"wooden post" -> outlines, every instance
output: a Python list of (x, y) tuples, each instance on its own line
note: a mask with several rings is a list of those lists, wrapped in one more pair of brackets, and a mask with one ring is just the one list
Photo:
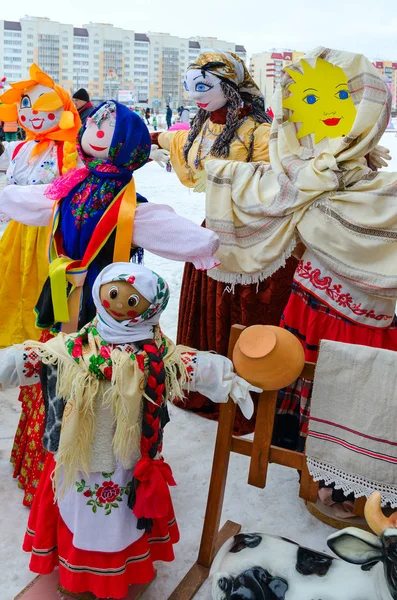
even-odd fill
[[(203, 530), (198, 559), (199, 565), (209, 568), (213, 559), (215, 543), (216, 538), (218, 534), (223, 504), (229, 462), (232, 444), (233, 430), (236, 411), (236, 405), (230, 398), (227, 403), (220, 406), (219, 421), (216, 440), (210, 484)], [(232, 358), (234, 347), (244, 327), (240, 326), (232, 327), (229, 341), (228, 358)]]
[(277, 391), (264, 391), (259, 396), (258, 406), (253, 443), (248, 480), (249, 484), (260, 488), (264, 488), (266, 484), (268, 466), (275, 416), (277, 397)]

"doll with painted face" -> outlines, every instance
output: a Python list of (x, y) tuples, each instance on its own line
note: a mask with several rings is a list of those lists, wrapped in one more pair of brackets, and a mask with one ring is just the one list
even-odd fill
[[(263, 95), (249, 73), (243, 61), (233, 53), (212, 50), (203, 52), (187, 70), (184, 85), (191, 101), (197, 103), (199, 110), (189, 131), (174, 131), (152, 134), (152, 141), (169, 152), (172, 165), (182, 184), (197, 191), (204, 191), (206, 186), (201, 177), (205, 172), (204, 167), (207, 162), (215, 158), (245, 162), (269, 161), (270, 119), (265, 111)], [(199, 272), (190, 264), (186, 265), (182, 283), (177, 342), (205, 350), (212, 350), (227, 355), (230, 327), (234, 322), (248, 326), (258, 324), (278, 325), (284, 307), (289, 297), (296, 261), (292, 256), (287, 262), (286, 268), (256, 285), (235, 286), (233, 294), (227, 293), (225, 284), (210, 279), (206, 273)], [(217, 419), (219, 408), (197, 393), (189, 393), (186, 402), (180, 404), (181, 408), (191, 409), (208, 418)], [(246, 421), (238, 410), (234, 432), (241, 434), (252, 432), (254, 424)]]
[[(388, 124), (391, 100), (388, 87), (371, 63), (362, 55), (320, 48), (301, 58), (284, 72), (272, 106), (275, 114), (272, 129), (271, 169), (263, 165), (245, 165), (237, 162), (213, 161), (206, 167), (209, 177), (207, 191), (208, 227), (228, 234), (220, 234), (221, 245), (217, 254), (222, 264), (210, 275), (230, 284), (248, 280), (256, 282), (274, 272), (296, 248), (300, 261), (294, 276), (292, 292), (280, 324), (299, 337), (308, 362), (317, 362), (320, 340), (324, 339), (397, 351), (397, 327), (395, 312), (397, 293), (396, 238), (397, 210), (393, 192), (397, 184), (397, 173), (371, 171), (365, 158), (376, 147)], [(292, 449), (304, 449), (308, 428), (312, 383), (301, 379), (279, 395), (279, 413), (274, 442)], [(327, 502), (336, 502), (338, 494), (333, 491)], [(381, 427), (374, 435), (382, 439)], [(347, 390), (346, 411), (350, 401)]]
[[(30, 69), (30, 79), (12, 84), (10, 89), (0, 96), (0, 121), (18, 121), (19, 126), (26, 131), (26, 140), (22, 142), (4, 142), (0, 147), (0, 168), (7, 168), (6, 181), (11, 190), (15, 186), (26, 186), (50, 183), (69, 168), (76, 165), (75, 139), (80, 125), (80, 119), (68, 93), (58, 85), (34, 63)], [(0, 286), (0, 299), (3, 315), (0, 324), (0, 348), (25, 339), (39, 337), (41, 331), (36, 328), (33, 310), (48, 271), (48, 265), (45, 252), (48, 230), (34, 220), (34, 212), (27, 198), (25, 203), (14, 208), (12, 202), (0, 202), (0, 210), (7, 221), (11, 220), (0, 242), (0, 269), (3, 274)], [(30, 227), (23, 224), (27, 212), (31, 213)]]
[(173, 560), (173, 545), (180, 539), (168, 487), (175, 484), (170, 467), (162, 456), (163, 429), (168, 420), (167, 403), (182, 395), (187, 387), (200, 390), (216, 402), (226, 402), (231, 395), (249, 417), (252, 412), (251, 386), (233, 372), (233, 365), (227, 358), (174, 345), (160, 330), (159, 319), (169, 300), (169, 286), (160, 276), (143, 266), (131, 263), (113, 263), (100, 273), (93, 286), (93, 296), (98, 316), (77, 333), (60, 335), (45, 343), (26, 342), (23, 347), (12, 347), (0, 353), (0, 389), (26, 382), (26, 364), (34, 360), (46, 392), (46, 429), (44, 438), (49, 452), (40, 486), (31, 511), (23, 549), (32, 553), (30, 568), (37, 573), (49, 574), (59, 563), (60, 586), (73, 593), (89, 591), (101, 598), (125, 598), (130, 584), (148, 584), (154, 577), (153, 560)]
[(196, 177), (203, 172), (205, 161), (215, 157), (246, 162), (268, 160), (269, 125), (270, 119), (265, 112), (263, 95), (249, 74), (243, 61), (234, 53), (215, 51), (205, 51), (189, 66), (185, 76), (184, 87), (191, 101), (197, 103), (199, 110), (194, 120), (190, 131), (169, 132), (152, 134), (152, 139), (162, 148), (170, 152), (170, 159), (173, 167), (182, 184), (198, 191), (203, 191), (201, 181)]
[[(106, 266), (118, 260), (140, 260), (142, 247), (171, 260), (192, 261), (197, 268), (212, 268), (216, 263), (213, 256), (218, 244), (216, 235), (179, 216), (168, 205), (150, 204), (135, 191), (133, 172), (146, 163), (150, 150), (150, 137), (146, 126), (140, 117), (114, 100), (102, 104), (93, 112), (80, 131), (77, 145), (82, 167), (71, 170), (50, 186), (39, 185), (16, 188), (11, 193), (5, 190), (0, 194), (11, 202), (23, 205), (29, 202), (35, 217), (44, 225), (50, 224), (51, 233), (47, 254), (50, 264), (48, 277), (44, 284), (36, 305), (37, 325), (45, 330), (52, 328), (69, 332), (77, 330), (94, 317), (96, 309), (92, 297), (92, 285), (99, 272)], [(44, 400), (40, 389), (33, 387), (24, 392), (21, 419), (15, 439), (12, 458), (20, 456), (29, 482), (25, 495), (25, 504), (31, 503), (41, 474), (29, 466), (44, 462), (44, 450), (41, 443), (44, 425)]]

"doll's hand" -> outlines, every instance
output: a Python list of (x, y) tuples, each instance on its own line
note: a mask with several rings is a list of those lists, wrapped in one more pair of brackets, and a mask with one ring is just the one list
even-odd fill
[(194, 193), (199, 193), (204, 192), (206, 191), (207, 175), (205, 170), (201, 170), (194, 175), (193, 178), (195, 180), (195, 184), (193, 190)]
[(166, 150), (160, 148), (156, 145), (152, 145), (151, 148), (150, 156), (149, 158), (157, 163), (160, 167), (165, 168), (166, 165), (169, 160), (170, 156), (170, 153)]
[(386, 148), (382, 146), (378, 145), (368, 154), (368, 162), (369, 166), (375, 170), (380, 169), (383, 167), (387, 167), (388, 165), (387, 161), (390, 161), (392, 157), (391, 158), (390, 151)]
[(230, 396), (233, 400), (239, 407), (241, 411), (245, 418), (249, 420), (253, 416), (254, 406), (250, 392), (255, 392), (259, 393), (263, 390), (250, 384), (247, 381), (235, 374), (235, 378), (233, 382), (231, 391)]

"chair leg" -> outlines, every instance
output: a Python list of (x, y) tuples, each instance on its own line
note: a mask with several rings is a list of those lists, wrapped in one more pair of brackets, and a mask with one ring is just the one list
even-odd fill
[(354, 513), (358, 516), (363, 518), (365, 517), (364, 512), (364, 510), (367, 498), (365, 496), (355, 499), (354, 506)]
[(315, 482), (310, 475), (307, 465), (306, 460), (303, 466), (301, 474), (301, 480), (300, 484), (299, 497), (307, 501), (314, 502), (314, 504), (317, 500), (318, 494), (319, 482)]
[(222, 510), (230, 456), (232, 443), (233, 429), (236, 411), (236, 404), (230, 399), (228, 403), (220, 406), (219, 421), (208, 497), (203, 530), (198, 559), (198, 564), (203, 566), (209, 568), (213, 559), (215, 543), (218, 534)]
[(266, 484), (270, 450), (273, 432), (277, 399), (277, 391), (265, 391), (260, 394), (259, 398), (254, 437), (249, 472), (248, 483), (256, 487), (264, 488)]

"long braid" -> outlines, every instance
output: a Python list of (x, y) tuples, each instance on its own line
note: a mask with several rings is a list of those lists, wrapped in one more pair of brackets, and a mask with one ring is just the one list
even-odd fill
[(191, 148), (195, 140), (199, 134), (205, 122), (211, 114), (203, 109), (199, 109), (198, 113), (193, 120), (191, 128), (188, 135), (187, 140), (184, 146), (183, 151), (183, 155), (186, 162), (188, 161), (188, 155)]
[(222, 80), (220, 85), (223, 93), (227, 101), (227, 108), (226, 123), (221, 133), (215, 141), (211, 150), (211, 155), (220, 158), (228, 158), (230, 151), (230, 145), (234, 138), (236, 133), (245, 118), (240, 118), (239, 114), (242, 102), (241, 101), (241, 97), (236, 88), (225, 82)]
[(164, 347), (159, 349), (154, 340), (146, 340), (140, 343), (142, 352), (147, 359), (147, 376), (143, 401), (142, 429), (140, 446), (141, 458), (136, 467), (128, 501), (128, 506), (137, 512), (138, 522), (137, 527), (150, 533), (153, 525), (153, 517), (159, 515), (150, 515), (150, 508), (144, 507), (144, 500), (141, 499), (138, 506), (139, 489), (145, 479), (141, 475), (140, 470), (143, 463), (147, 469), (148, 460), (153, 461), (151, 466), (161, 467), (165, 465), (169, 470), (170, 477), (164, 477), (168, 485), (175, 485), (170, 469), (158, 456), (161, 452), (163, 439), (163, 427), (167, 419), (167, 410), (164, 402), (166, 389), (166, 372), (163, 360)]

